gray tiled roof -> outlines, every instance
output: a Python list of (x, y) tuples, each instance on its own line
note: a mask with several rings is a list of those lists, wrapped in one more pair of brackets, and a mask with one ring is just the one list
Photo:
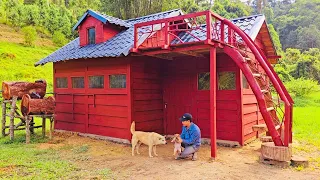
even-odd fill
[[(133, 19), (125, 20), (124, 21), (129, 28), (119, 33), (112, 38), (107, 41), (102, 43), (89, 45), (80, 47), (79, 42), (79, 38), (77, 38), (48, 56), (35, 63), (35, 65), (43, 65), (49, 62), (56, 62), (64, 60), (87, 58), (112, 57), (127, 56), (132, 48), (133, 47), (134, 29), (133, 25), (137, 23), (161, 19), (172, 16), (176, 16), (182, 14), (181, 10), (177, 9), (173, 10), (159, 13)], [(253, 39), (255, 39), (265, 19), (264, 15), (257, 15), (253, 16), (246, 17), (234, 19), (231, 21), (238, 26)], [(186, 34), (180, 33), (179, 36), (183, 41), (188, 42), (193, 42), (192, 37)], [(205, 39), (206, 34), (198, 30), (199, 31), (195, 32), (200, 39)], [(176, 43), (174, 40), (172, 43)], [(204, 28), (206, 26), (201, 26)]]

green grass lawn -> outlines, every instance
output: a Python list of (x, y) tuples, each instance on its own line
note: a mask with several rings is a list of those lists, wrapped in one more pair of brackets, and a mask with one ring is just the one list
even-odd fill
[(47, 91), (52, 92), (53, 71), (52, 64), (50, 63), (44, 66), (34, 67), (34, 63), (53, 52), (57, 48), (53, 47), (26, 47), (20, 44), (7, 42), (0, 42), (0, 82), (5, 81), (28, 81), (33, 82), (38, 79), (44, 79), (48, 82), (48, 87)]

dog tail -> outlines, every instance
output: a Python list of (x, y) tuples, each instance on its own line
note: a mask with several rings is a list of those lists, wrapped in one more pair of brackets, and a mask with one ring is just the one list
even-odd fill
[(135, 130), (135, 122), (133, 121), (131, 125), (131, 129), (130, 127), (131, 134), (134, 134)]

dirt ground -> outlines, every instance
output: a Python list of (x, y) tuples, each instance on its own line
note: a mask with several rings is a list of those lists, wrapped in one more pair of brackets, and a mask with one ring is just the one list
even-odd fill
[[(294, 179), (315, 179), (320, 180), (320, 170), (316, 168), (307, 168), (300, 171), (292, 167), (284, 169), (259, 163), (258, 160), (261, 142), (255, 141), (245, 146), (240, 148), (218, 147), (218, 158), (213, 161), (210, 158), (210, 145), (203, 145), (198, 154), (198, 161), (191, 161), (190, 159), (182, 160), (174, 160), (173, 154), (173, 145), (169, 140), (167, 145), (158, 146), (157, 150), (159, 157), (149, 158), (147, 146), (141, 146), (140, 151), (141, 155), (131, 156), (131, 149), (130, 145), (119, 144), (105, 141), (92, 139), (75, 135), (68, 135), (61, 133), (55, 133), (54, 139), (47, 143), (40, 144), (39, 148), (43, 149), (52, 148), (61, 150), (61, 158), (73, 162), (79, 168), (79, 171), (94, 171), (98, 169), (111, 169), (111, 174), (107, 176), (107, 179), (168, 179), (226, 179)], [(76, 157), (69, 155), (76, 152), (69, 150), (73, 147), (78, 147), (86, 146), (88, 150)], [(93, 176), (91, 177), (83, 177), (87, 179), (101, 179), (98, 177)]]

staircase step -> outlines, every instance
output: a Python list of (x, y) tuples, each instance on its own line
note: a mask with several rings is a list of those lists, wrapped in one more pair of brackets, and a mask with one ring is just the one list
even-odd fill
[(247, 57), (245, 57), (246, 62), (247, 61), (251, 61), (251, 58)]
[[(267, 125), (265, 124), (259, 124), (257, 125), (253, 125), (252, 127), (253, 131), (267, 131), (268, 129), (267, 130)], [(277, 131), (280, 127), (280, 125), (277, 125), (275, 128)]]
[(273, 142), (272, 137), (270, 136), (262, 136), (264, 137), (260, 137), (260, 140), (263, 142)]
[(262, 93), (266, 93), (270, 91), (267, 90), (261, 90)]
[(267, 129), (267, 128), (266, 124), (260, 124), (256, 125), (253, 125), (252, 127), (253, 131), (266, 131)]
[(267, 111), (270, 111), (274, 110), (274, 107), (271, 107), (267, 108)]
[(256, 77), (261, 77), (261, 74), (257, 73), (253, 73), (253, 76)]

